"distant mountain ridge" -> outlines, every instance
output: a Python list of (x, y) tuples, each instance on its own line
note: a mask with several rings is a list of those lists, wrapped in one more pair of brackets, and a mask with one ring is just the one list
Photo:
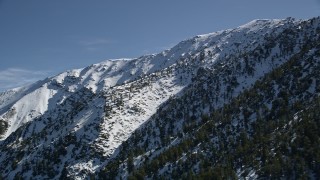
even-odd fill
[[(305, 108), (316, 107), (320, 87), (317, 67), (319, 63), (320, 17), (307, 20), (297, 20), (290, 18), (279, 20), (255, 20), (237, 28), (198, 36), (181, 42), (172, 48), (157, 54), (143, 56), (135, 59), (108, 60), (82, 69), (71, 70), (35, 83), (30, 86), (7, 91), (0, 94), (0, 132), (1, 136), (0, 147), (1, 152), (0, 161), (1, 177), (5, 178), (62, 179), (70, 178), (83, 179), (91, 177), (110, 179), (116, 178), (141, 177), (154, 178), (160, 176), (167, 178), (177, 178), (176, 174), (183, 174), (185, 178), (190, 177), (248, 177), (258, 178), (276, 175), (294, 178), (299, 177), (292, 169), (278, 169), (277, 174), (265, 170), (268, 162), (247, 160), (229, 155), (237, 146), (246, 149), (236, 142), (255, 140), (256, 121), (267, 125), (268, 120), (276, 120), (285, 115), (282, 125), (286, 125), (289, 119), (309, 112)], [(313, 165), (307, 165), (303, 172), (309, 172), (311, 177), (320, 177), (316, 169), (320, 167), (318, 159), (314, 159)], [(220, 150), (227, 156), (239, 163), (224, 159), (217, 159), (218, 154), (207, 154), (202, 152), (211, 151), (208, 147)], [(260, 158), (259, 147), (254, 147), (254, 154)], [(206, 124), (214, 131), (203, 130)], [(272, 126), (277, 133), (280, 124)], [(311, 143), (318, 142), (317, 133)], [(299, 136), (299, 127), (292, 126)], [(289, 153), (282, 156), (288, 158), (294, 158)], [(205, 163), (203, 156), (213, 160)], [(299, 101), (300, 107), (293, 108)], [(312, 123), (320, 122), (312, 118)], [(271, 138), (275, 135), (266, 132)], [(252, 167), (249, 162), (258, 164)], [(288, 95), (287, 99), (277, 101)], [(316, 150), (309, 155), (318, 154)], [(283, 91), (285, 86), (289, 93)], [(270, 145), (265, 146), (272, 149)]]

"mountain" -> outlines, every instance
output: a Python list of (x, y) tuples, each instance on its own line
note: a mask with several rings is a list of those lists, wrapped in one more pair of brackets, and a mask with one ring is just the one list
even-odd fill
[(135, 59), (125, 59), (109, 60), (80, 69), (72, 70), (45, 79), (28, 86), (7, 91), (0, 94), (0, 175), (0, 179), (87, 179), (91, 178), (108, 179), (149, 179), (162, 178), (166, 179), (211, 178), (233, 179), (238, 178), (287, 178), (292, 179), (308, 177), (315, 179), (320, 178), (320, 136), (319, 132), (320, 55), (320, 17), (307, 20), (297, 20), (290, 18), (279, 20), (255, 20), (237, 28), (197, 36), (181, 42), (172, 48), (157, 54), (143, 56)]

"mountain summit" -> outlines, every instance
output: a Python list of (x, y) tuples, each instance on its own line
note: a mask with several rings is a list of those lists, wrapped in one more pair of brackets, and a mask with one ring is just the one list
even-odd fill
[(0, 178), (11, 179), (17, 178), (30, 179), (78, 179), (99, 178), (103, 179), (154, 178), (224, 178), (279, 178), (320, 177), (319, 144), (319, 116), (320, 70), (320, 17), (307, 20), (296, 20), (292, 18), (277, 20), (255, 20), (236, 28), (198, 36), (183, 41), (172, 48), (158, 54), (148, 55), (133, 59), (108, 60), (82, 69), (71, 70), (27, 86), (0, 93)]

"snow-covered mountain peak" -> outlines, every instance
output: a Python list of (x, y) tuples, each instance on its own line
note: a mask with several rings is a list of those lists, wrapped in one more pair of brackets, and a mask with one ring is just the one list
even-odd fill
[[(190, 65), (192, 59), (209, 55), (212, 57), (203, 59), (203, 66), (207, 67), (218, 60), (232, 53), (236, 53), (241, 49), (255, 49), (264, 39), (264, 35), (273, 33), (272, 31), (279, 31), (274, 33), (279, 33), (287, 27), (291, 26), (293, 22), (298, 22), (291, 18), (281, 20), (255, 20), (237, 28), (201, 35), (182, 41), (170, 49), (157, 54), (147, 55), (132, 59), (124, 58), (104, 61), (100, 63), (94, 64), (82, 69), (77, 69), (64, 72), (58, 75), (36, 83), (32, 85), (24, 90), (8, 91), (6, 95), (2, 94), (0, 100), (5, 102), (0, 105), (2, 114), (0, 117), (7, 120), (10, 127), (16, 127), (6, 133), (3, 137), (7, 137), (12, 132), (22, 124), (29, 121), (42, 114), (46, 111), (55, 107), (71, 94), (83, 88), (87, 88), (96, 93), (107, 90), (111, 87), (133, 81), (150, 74), (160, 72), (164, 69), (174, 66), (183, 59), (189, 59), (183, 63)], [(9, 117), (5, 112), (10, 109), (16, 109), (15, 115)], [(41, 99), (43, 103), (31, 103), (30, 99)], [(17, 126), (12, 125), (17, 123)]]
[(289, 17), (285, 19), (256, 19), (249, 22), (245, 24), (240, 26), (237, 28), (235, 29), (249, 29), (250, 31), (254, 31), (258, 30), (262, 28), (267, 28), (265, 27), (271, 28), (282, 25), (286, 24), (289, 25), (291, 23), (295, 23), (303, 21), (301, 20), (297, 20), (293, 18)]
[[(81, 177), (98, 171), (119, 153), (120, 146), (138, 129), (148, 125), (159, 126), (162, 122), (156, 121), (160, 116), (166, 120), (166, 114), (175, 113), (175, 120), (171, 124), (177, 124), (177, 129), (165, 128), (169, 131), (179, 131), (184, 120), (195, 120), (202, 115), (222, 106), (247, 89), (253, 86), (256, 81), (304, 50), (302, 44), (313, 38), (318, 38), (319, 25), (308, 21), (294, 20), (289, 18), (282, 20), (255, 20), (237, 28), (196, 36), (181, 42), (172, 48), (156, 54), (146, 55), (137, 58), (108, 60), (80, 69), (70, 70), (37, 82), (29, 86), (5, 92), (0, 94), (0, 130), (1, 139), (0, 146), (13, 143), (20, 148), (25, 148), (20, 143), (27, 144), (31, 141), (36, 148), (24, 158), (20, 160), (20, 164), (28, 163), (28, 159), (39, 160), (39, 154), (51, 153), (53, 146), (61, 146), (57, 155), (61, 152), (64, 157), (54, 169), (62, 176), (63, 172), (62, 167), (67, 168), (69, 173), (72, 177)], [(173, 109), (168, 109), (168, 103), (173, 103), (177, 108), (182, 100), (188, 102), (183, 105), (193, 107), (185, 112), (177, 112)], [(159, 136), (164, 132), (155, 130), (150, 141), (150, 147), (159, 147)], [(9, 172), (10, 167), (6, 167), (5, 177), (11, 178), (21, 169)], [(8, 153), (0, 156), (0, 161), (9, 157)], [(189, 101), (191, 97), (195, 97), (196, 101)], [(31, 174), (23, 176), (28, 179)], [(140, 140), (147, 141), (148, 137)], [(157, 151), (153, 148), (150, 153)], [(168, 137), (167, 143), (172, 139)], [(184, 137), (184, 133), (178, 136)]]

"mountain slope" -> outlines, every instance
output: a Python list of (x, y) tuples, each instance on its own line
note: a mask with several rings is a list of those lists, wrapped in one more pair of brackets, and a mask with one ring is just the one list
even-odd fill
[[(205, 104), (210, 93), (198, 93), (205, 82), (216, 77), (209, 73), (201, 75), (198, 79), (206, 80), (198, 83), (196, 87), (192, 87), (193, 94), (186, 93), (183, 97), (172, 100), (166, 107), (160, 108), (154, 119), (140, 129), (122, 146), (120, 155), (100, 173), (100, 177), (127, 176), (127, 171), (131, 172), (131, 176), (139, 176), (175, 178), (216, 178), (221, 177), (225, 178), (246, 177), (260, 178), (264, 177), (273, 178), (285, 177), (294, 179), (306, 176), (313, 178), (320, 176), (319, 146), (320, 136), (319, 132), (320, 124), (318, 116), (320, 85), (319, 73), (320, 59), (320, 43), (316, 40), (282, 65), (269, 73), (260, 80), (256, 81), (253, 87), (246, 90), (223, 107), (213, 110), (207, 115), (188, 117), (178, 112), (189, 112), (193, 109), (203, 109), (196, 104)], [(156, 129), (159, 133), (155, 138), (152, 134)], [(157, 143), (151, 142), (151, 138), (156, 139)], [(134, 144), (134, 148), (127, 149)], [(197, 102), (192, 105), (188, 102)]]
[[(290, 18), (282, 20), (256, 20), (237, 28), (199, 36), (183, 41), (171, 49), (158, 54), (143, 56), (139, 58), (107, 61), (81, 69), (65, 72), (27, 87), (6, 92), (0, 94), (0, 134), (2, 134), (0, 145), (1, 176), (11, 179), (20, 177), (40, 179), (45, 178), (85, 178), (91, 176), (98, 176), (107, 178), (141, 174), (140, 169), (149, 164), (150, 169), (143, 174), (153, 178), (155, 174), (173, 178), (181, 167), (171, 161), (172, 157), (159, 163), (159, 156), (188, 142), (192, 154), (200, 154), (208, 158), (212, 156), (196, 152), (208, 150), (195, 142), (201, 142), (207, 146), (214, 142), (213, 148), (221, 149), (220, 143), (226, 144), (224, 151), (229, 154), (229, 142), (219, 136), (207, 134), (203, 140), (194, 129), (202, 130), (208, 122), (224, 127), (218, 131), (236, 142), (241, 133), (254, 133), (251, 126), (259, 116), (251, 109), (262, 106), (240, 99), (249, 92), (255, 92), (260, 81), (269, 83), (270, 91), (275, 93), (267, 97), (268, 91), (261, 90), (261, 97), (255, 94), (251, 97), (270, 109), (284, 106), (280, 100), (277, 105), (272, 104), (281, 90), (280, 85), (298, 92), (290, 93), (291, 100), (285, 104), (290, 107), (297, 101), (315, 102), (318, 90), (317, 69), (319, 50), (320, 19), (316, 18), (304, 21)], [(235, 176), (246, 170), (256, 177), (264, 175), (257, 167), (246, 166), (242, 168), (237, 163), (227, 167), (235, 170)], [(179, 150), (173, 159), (180, 159), (182, 164), (190, 160), (189, 153)], [(307, 89), (298, 91), (296, 77), (305, 78), (302, 82), (311, 82), (306, 85), (300, 85)], [(194, 160), (191, 164), (196, 174), (201, 176), (199, 160)], [(224, 117), (222, 122), (215, 120), (215, 116), (209, 115), (218, 113)], [(284, 85), (278, 82), (287, 73), (288, 82)], [(224, 167), (218, 160), (209, 167)], [(274, 116), (263, 113), (262, 122)], [(295, 59), (301, 60), (301, 64), (291, 66)], [(275, 110), (275, 117), (279, 116), (279, 110)], [(270, 76), (276, 83), (271, 85)], [(288, 116), (299, 111), (295, 109)], [(301, 107), (306, 107), (307, 103), (302, 103)], [(230, 131), (234, 134), (225, 135)], [(295, 67), (301, 67), (292, 72)], [(309, 89), (309, 95), (304, 91)], [(153, 168), (152, 163), (158, 164)], [(169, 163), (172, 169), (168, 170)], [(195, 135), (195, 139), (189, 138)], [(238, 161), (244, 161), (241, 157)], [(238, 105), (230, 108), (234, 104)]]

